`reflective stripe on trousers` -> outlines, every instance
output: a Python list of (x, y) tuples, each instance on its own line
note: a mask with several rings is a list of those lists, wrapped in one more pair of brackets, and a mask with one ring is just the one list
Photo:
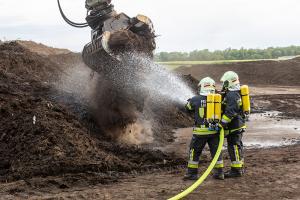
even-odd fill
[(194, 127), (193, 130), (193, 134), (198, 135), (208, 135), (215, 134), (218, 132), (214, 130), (209, 130), (209, 128), (199, 127)]
[(217, 162), (214, 168), (223, 168), (224, 167), (224, 163), (222, 159), (221, 161), (217, 161)]
[(240, 159), (239, 150), (237, 145), (234, 145), (234, 149), (236, 161), (232, 161), (231, 163), (231, 167), (236, 168), (242, 168), (244, 163), (243, 160)]
[(246, 125), (239, 128), (230, 130), (225, 130), (225, 135), (227, 135), (239, 130), (246, 129), (247, 128)]
[(199, 165), (199, 162), (190, 160), (188, 163), (188, 168), (197, 169), (198, 169)]

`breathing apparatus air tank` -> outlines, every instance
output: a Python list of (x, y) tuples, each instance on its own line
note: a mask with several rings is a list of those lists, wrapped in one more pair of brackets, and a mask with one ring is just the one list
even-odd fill
[(250, 100), (249, 89), (248, 85), (243, 85), (242, 87), (241, 85), (241, 89), (242, 103), (242, 107), (243, 111), (246, 115), (250, 114), (251, 109), (250, 104)]
[(214, 121), (217, 123), (221, 121), (221, 111), (222, 113), (221, 109), (222, 105), (221, 106), (222, 101), (222, 97), (221, 94), (215, 94), (214, 97)]
[(215, 114), (214, 105), (214, 96), (216, 95), (212, 94), (208, 94), (207, 97), (207, 105), (206, 110), (207, 108), (206, 112), (207, 111), (206, 113), (207, 121), (210, 123), (214, 122), (214, 112)]

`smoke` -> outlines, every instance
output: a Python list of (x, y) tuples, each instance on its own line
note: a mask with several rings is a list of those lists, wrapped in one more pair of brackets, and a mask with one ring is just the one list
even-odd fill
[(58, 82), (54, 83), (55, 87), (59, 92), (56, 97), (57, 100), (63, 101), (71, 107), (78, 115), (86, 115), (86, 111), (88, 113), (99, 128), (101, 133), (115, 140), (131, 144), (140, 144), (152, 142), (153, 140), (152, 132), (150, 122), (142, 118), (142, 114), (144, 104), (144, 100), (142, 96), (138, 97), (133, 95), (135, 89), (131, 86), (134, 80), (130, 74), (124, 74), (123, 79), (113, 80), (105, 78), (97, 73), (93, 73), (91, 69), (81, 63), (76, 65), (69, 65), (62, 73)]
[(131, 96), (122, 89), (123, 88), (118, 87), (109, 80), (99, 79), (93, 96), (93, 100), (90, 106), (91, 112), (98, 125), (100, 125), (105, 132), (109, 132), (114, 139), (117, 139), (119, 135), (122, 131), (122, 129), (125, 129), (127, 125), (135, 123), (138, 117), (138, 105), (133, 101)]
[[(113, 69), (107, 74), (95, 74), (91, 77), (92, 71), (84, 65), (80, 64), (73, 66), (69, 66), (61, 76), (61, 80), (55, 85), (59, 90), (73, 97), (72, 102), (78, 102), (86, 108), (101, 131), (111, 138), (120, 142), (140, 145), (141, 144), (153, 142), (152, 122), (152, 110), (155, 110), (155, 106), (159, 104), (160, 106), (168, 102), (173, 102), (179, 104), (184, 104), (186, 100), (194, 96), (192, 90), (177, 76), (160, 65), (154, 63), (150, 58), (140, 54), (127, 54), (122, 56), (123, 64), (119, 66), (105, 66)], [(146, 100), (151, 103), (144, 104)]]
[(68, 66), (68, 67), (64, 69), (63, 73), (62, 73), (58, 82), (54, 83), (56, 88), (60, 91), (64, 92), (66, 97), (66, 95), (74, 97), (76, 100), (82, 104), (88, 104), (92, 97), (96, 87), (99, 76), (96, 74), (93, 75), (93, 73), (91, 69), (82, 64), (78, 64), (76, 65)]
[(150, 121), (144, 120), (140, 118), (138, 118), (138, 119), (135, 123), (131, 124), (128, 124), (118, 139), (121, 142), (125, 142), (129, 144), (141, 145), (142, 144), (152, 143), (154, 139), (153, 136), (152, 125)]

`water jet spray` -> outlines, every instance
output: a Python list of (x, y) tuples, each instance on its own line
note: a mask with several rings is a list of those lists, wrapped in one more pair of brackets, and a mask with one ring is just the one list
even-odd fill
[(160, 65), (156, 63), (150, 58), (146, 56), (141, 54), (132, 53), (123, 57), (127, 60), (123, 63), (133, 66), (138, 66), (137, 71), (140, 77), (140, 81), (135, 82), (137, 88), (138, 88), (144, 92), (152, 99), (158, 102), (168, 100), (177, 103), (181, 104), (185, 104), (187, 100), (195, 95), (192, 89), (177, 75), (171, 71)]

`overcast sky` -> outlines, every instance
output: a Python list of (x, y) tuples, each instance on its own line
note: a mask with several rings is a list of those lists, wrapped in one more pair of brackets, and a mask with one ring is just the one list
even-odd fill
[[(279, 46), (300, 45), (300, 0), (112, 0), (115, 7), (118, 12), (123, 12), (133, 17), (139, 13), (146, 15), (151, 18), (155, 26), (157, 35), (161, 35), (157, 38), (158, 47), (157, 51), (191, 51), (197, 49), (224, 49), (229, 47), (236, 48), (244, 47), (247, 48), (262, 48), (272, 46)], [(4, 39), (11, 40), (15, 39), (32, 40), (56, 47), (68, 48), (76, 51), (80, 51), (85, 43), (89, 42), (90, 36), (90, 28), (78, 29), (69, 26), (62, 19), (58, 11), (56, 0), (0, 0), (0, 40)], [(62, 5), (65, 12), (70, 19), (77, 22), (83, 22), (86, 14), (84, 6), (85, 0), (61, 0)]]

